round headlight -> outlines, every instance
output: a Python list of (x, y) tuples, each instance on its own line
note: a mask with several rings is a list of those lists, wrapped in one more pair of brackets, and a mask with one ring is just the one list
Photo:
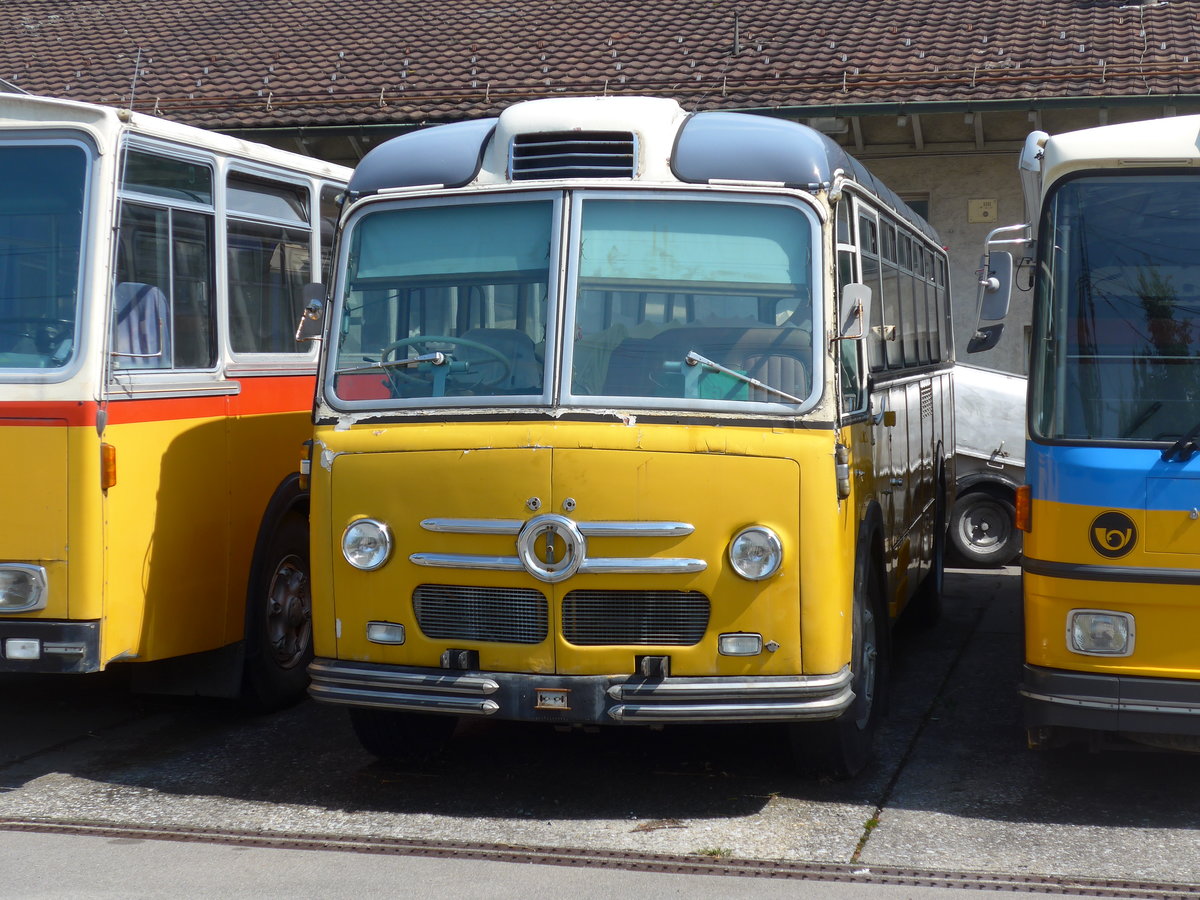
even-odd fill
[(356, 568), (367, 571), (378, 569), (389, 559), (392, 546), (390, 531), (385, 524), (372, 519), (359, 519), (347, 527), (342, 537), (342, 548), (344, 556), (349, 563)]
[(763, 580), (772, 576), (778, 572), (782, 563), (782, 545), (777, 535), (771, 530), (763, 526), (751, 526), (742, 530), (734, 537), (729, 546), (729, 559), (734, 569), (740, 576), (753, 581)]

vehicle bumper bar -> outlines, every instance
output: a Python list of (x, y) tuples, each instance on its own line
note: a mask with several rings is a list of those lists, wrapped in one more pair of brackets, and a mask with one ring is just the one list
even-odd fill
[(6, 619), (0, 618), (0, 673), (66, 673), (79, 674), (100, 671), (100, 623), (96, 621), (62, 621)]
[(1200, 680), (1193, 680), (1106, 675), (1047, 669), (1026, 664), (1020, 693), (1024, 699), (1026, 723), (1028, 727), (1055, 726), (1118, 732), (1200, 735)]
[(621, 723), (639, 724), (798, 721), (836, 718), (852, 704), (853, 696), (849, 666), (831, 675), (812, 676), (700, 678), (674, 677), (648, 679), (637, 676), (572, 676), (428, 669), (317, 659), (310, 666), (310, 693), (316, 700), (347, 705), (516, 720), (584, 724)]

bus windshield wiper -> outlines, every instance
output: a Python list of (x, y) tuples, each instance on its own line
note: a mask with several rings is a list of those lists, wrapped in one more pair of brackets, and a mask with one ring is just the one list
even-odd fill
[(752, 377), (714, 362), (692, 350), (686, 356), (684, 361), (689, 366), (701, 365), (730, 376), (765, 391), (785, 398), (801, 405), (805, 400), (780, 389), (772, 386)]
[(1162, 461), (1170, 461), (1178, 454), (1181, 462), (1186, 462), (1197, 448), (1196, 439), (1200, 432), (1200, 422), (1198, 422), (1169, 448), (1162, 453)]
[(363, 366), (353, 366), (336, 370), (335, 374), (347, 374), (385, 369), (410, 367), (425, 362), (429, 362), (436, 366), (445, 365), (449, 360), (447, 354), (435, 350), (435, 352), (415, 357), (395, 359), (396, 360), (374, 362)]

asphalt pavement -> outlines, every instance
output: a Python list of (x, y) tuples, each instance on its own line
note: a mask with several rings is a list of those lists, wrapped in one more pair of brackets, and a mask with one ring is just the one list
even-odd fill
[[(807, 781), (794, 775), (779, 729), (715, 727), (570, 731), (487, 721), (462, 728), (442, 758), (402, 771), (378, 764), (355, 743), (343, 710), (308, 702), (272, 716), (252, 717), (221, 702), (135, 696), (126, 691), (119, 673), (93, 678), (0, 680), (0, 896), (158, 896), (148, 872), (162, 872), (187, 894), (270, 897), (272, 884), (247, 879), (236, 860), (254, 858), (262, 872), (276, 871), (291, 894), (383, 896), (401, 880), (423, 897), (453, 889), (466, 896), (539, 896), (538, 888), (600, 897), (649, 883), (656, 895), (771, 896), (797, 881), (521, 864), (456, 858), (453, 853), (397, 855), (185, 844), (136, 838), (35, 835), (4, 830), (22, 823), (91, 822), (130, 827), (200, 829), (221, 833), (401, 839), (444, 848), (459, 845), (549, 848), (714, 860), (777, 860), (844, 867), (844, 874), (892, 869), (1008, 876), (1029, 887), (1044, 875), (1068, 880), (1169, 883), (1200, 894), (1200, 755), (1130, 749), (1126, 752), (1035, 751), (1025, 748), (1017, 691), (1021, 662), (1019, 569), (949, 572), (947, 614), (936, 628), (898, 628), (889, 719), (879, 735), (877, 760), (862, 777), (845, 783)], [(852, 879), (806, 882), (803, 896), (837, 896)], [(877, 885), (880, 897), (919, 897), (926, 888)], [(69, 874), (78, 867), (91, 891), (72, 893)], [(63, 858), (62, 869), (27, 861)], [(96, 853), (111, 865), (84, 865)]]

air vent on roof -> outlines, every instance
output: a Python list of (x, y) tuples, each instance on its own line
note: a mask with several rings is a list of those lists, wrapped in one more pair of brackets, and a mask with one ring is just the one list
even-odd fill
[(510, 167), (513, 180), (603, 178), (628, 178), (634, 176), (636, 161), (636, 148), (633, 134), (626, 132), (561, 132), (518, 135), (514, 137)]

